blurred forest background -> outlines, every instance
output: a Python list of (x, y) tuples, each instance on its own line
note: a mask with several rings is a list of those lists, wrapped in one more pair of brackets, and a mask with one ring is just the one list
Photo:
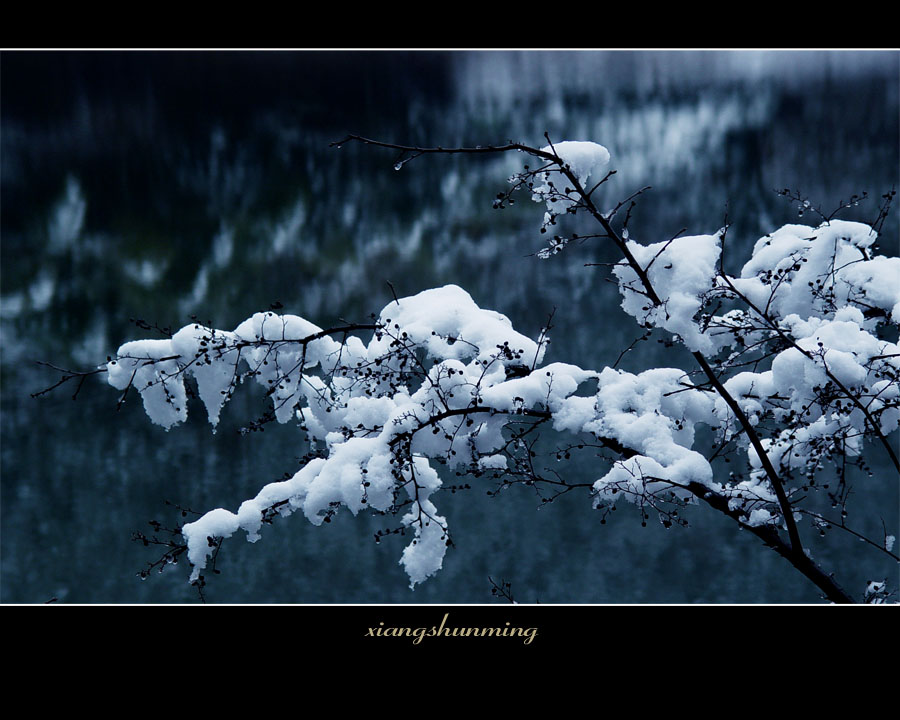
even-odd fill
[[(876, 217), (878, 196), (898, 185), (900, 58), (896, 52), (322, 52), (4, 52), (0, 58), (0, 371), (2, 489), (1, 602), (157, 603), (197, 601), (185, 562), (141, 583), (136, 573), (159, 555), (129, 538), (152, 518), (170, 526), (183, 520), (164, 500), (197, 510), (236, 507), (267, 483), (295, 470), (306, 449), (292, 424), (241, 437), (236, 430), (265, 409), (261, 387), (246, 384), (225, 409), (217, 434), (212, 434), (201, 405), (194, 405), (187, 424), (168, 433), (148, 421), (136, 395), (116, 413), (117, 391), (91, 377), (73, 403), (69, 384), (37, 400), (29, 396), (58, 379), (37, 360), (84, 370), (104, 361), (123, 341), (154, 336), (130, 318), (177, 329), (195, 317), (225, 330), (275, 303), (322, 326), (365, 319), (392, 300), (388, 280), (401, 296), (453, 282), (467, 289), (479, 305), (505, 313), (519, 331), (535, 336), (556, 307), (548, 359), (602, 369), (639, 335), (602, 267), (584, 265), (616, 259), (608, 246), (584, 243), (546, 261), (529, 256), (545, 244), (538, 232), (544, 208), (522, 198), (510, 209), (492, 211), (491, 202), (523, 160), (522, 155), (422, 157), (395, 172), (392, 152), (354, 144), (328, 148), (350, 132), (392, 142), (449, 146), (518, 141), (542, 147), (546, 130), (554, 140), (593, 140), (609, 147), (617, 174), (601, 198), (608, 206), (649, 184), (630, 226), (632, 237), (646, 243), (664, 241), (685, 227), (688, 234), (715, 232), (729, 217), (729, 271), (737, 272), (757, 238), (788, 222), (818, 223), (774, 191), (797, 189), (826, 211), (863, 190), (873, 198), (840, 217), (864, 221)], [(451, 479), (473, 489), (434, 496), (457, 541), (438, 575), (412, 591), (398, 561), (405, 539), (372, 540), (389, 518), (341, 512), (330, 525), (316, 528), (299, 516), (277, 521), (253, 546), (238, 535), (225, 543), (206, 595), (211, 602), (368, 603), (491, 602), (489, 577), (511, 581), (517, 601), (542, 603), (817, 602), (817, 588), (731, 522), (698, 509), (688, 513), (690, 529), (641, 528), (638, 512), (625, 506), (603, 527), (587, 496), (571, 493), (545, 508), (526, 487), (487, 498), (488, 481)], [(898, 584), (896, 565), (858, 541), (833, 531), (822, 543), (807, 529), (812, 552), (855, 595), (872, 579)], [(855, 476), (849, 523), (877, 539), (898, 529), (898, 483), (873, 447), (874, 477)], [(619, 366), (634, 372), (657, 364), (688, 366), (678, 350), (653, 341), (628, 354)], [(595, 458), (581, 456), (556, 469), (581, 479), (599, 477)], [(881, 252), (897, 255), (897, 213), (885, 223)]]

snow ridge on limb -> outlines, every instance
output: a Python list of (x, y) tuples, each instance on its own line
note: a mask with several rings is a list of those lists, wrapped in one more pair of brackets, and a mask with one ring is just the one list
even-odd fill
[[(861, 223), (832, 220), (817, 227), (787, 225), (759, 240), (739, 277), (730, 277), (719, 268), (723, 229), (714, 235), (684, 237), (645, 246), (630, 240), (626, 243), (658, 295), (660, 303), (651, 302), (644, 293), (642, 281), (630, 265), (621, 262), (613, 271), (619, 282), (623, 309), (643, 325), (668, 330), (691, 350), (709, 354), (730, 352), (722, 367), (740, 369), (757, 348), (770, 347), (769, 355), (751, 364), (764, 370), (738, 371), (722, 383), (754, 426), (774, 420), (777, 424), (763, 441), (766, 453), (780, 473), (813, 475), (831, 455), (858, 456), (869, 430), (882, 439), (900, 423), (898, 380), (900, 347), (878, 336), (879, 325), (896, 325), (900, 310), (900, 259), (871, 255), (877, 235), (872, 227)], [(757, 452), (743, 437), (733, 411), (722, 396), (715, 399), (712, 424), (745, 447), (758, 502), (773, 497)], [(713, 302), (736, 304), (737, 308), (713, 317), (702, 311)], [(778, 511), (754, 508), (749, 515), (776, 522)], [(642, 474), (636, 471), (637, 460), (631, 460), (626, 473), (635, 478), (648, 475), (646, 462)], [(740, 483), (733, 495), (746, 495), (747, 484)]]
[(643, 326), (662, 328), (676, 335), (690, 350), (708, 353), (714, 350), (713, 342), (695, 318), (706, 302), (708, 293), (713, 289), (721, 250), (721, 231), (713, 235), (678, 237), (666, 242), (645, 246), (630, 240), (626, 244), (636, 261), (641, 265), (660, 300), (659, 305), (649, 301), (641, 279), (629, 264), (621, 262), (614, 267), (613, 272), (619, 282), (620, 291), (623, 297), (622, 308)]
[[(868, 434), (880, 441), (897, 467), (897, 458), (885, 436), (897, 428), (900, 415), (898, 383), (900, 376), (900, 346), (884, 338), (886, 327), (897, 327), (900, 313), (900, 258), (872, 255), (872, 247), (878, 236), (872, 227), (861, 223), (833, 220), (816, 227), (790, 224), (757, 241), (751, 258), (743, 267), (739, 278), (721, 274), (716, 294), (723, 302), (736, 301), (743, 307), (709, 319), (709, 333), (717, 347), (730, 353), (725, 365), (737, 365), (749, 347), (769, 345), (775, 348), (765, 370), (739, 372), (724, 383), (756, 423), (771, 417), (781, 426), (767, 438), (767, 455), (785, 472), (801, 472), (810, 478), (830, 456), (859, 456)], [(727, 426), (734, 417), (720, 401), (716, 410), (721, 422)], [(759, 454), (747, 448), (753, 474), (759, 474)]]
[(168, 429), (188, 417), (184, 379), (194, 377), (214, 428), (237, 383), (253, 376), (268, 389), (277, 421), (298, 420), (325, 455), (311, 460), (290, 479), (268, 485), (234, 512), (219, 507), (181, 528), (192, 565), (191, 581), (197, 580), (216, 547), (215, 539), (229, 537), (240, 529), (255, 543), (264, 521), (301, 511), (315, 525), (329, 520), (340, 506), (355, 514), (366, 508), (389, 513), (405, 509), (400, 523), (414, 534), (401, 559), (413, 587), (439, 570), (451, 540), (445, 517), (440, 516), (430, 497), (442, 484), (430, 461), (452, 466), (497, 466), (496, 451), (506, 443), (502, 431), (507, 415), (530, 411), (559, 415), (561, 424), (572, 423), (571, 396), (593, 373), (559, 363), (541, 367), (547, 339), (537, 342), (515, 331), (505, 315), (478, 307), (465, 291), (452, 285), (392, 301), (380, 314), (368, 344), (354, 334), (339, 341), (303, 318), (259, 312), (230, 333), (193, 324), (182, 329), (170, 340), (126, 342), (108, 366), (110, 383), (119, 389), (138, 388), (150, 419)]

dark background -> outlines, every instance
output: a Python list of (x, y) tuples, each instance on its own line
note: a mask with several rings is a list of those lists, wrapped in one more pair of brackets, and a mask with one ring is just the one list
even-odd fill
[[(142, 583), (135, 575), (153, 554), (128, 538), (153, 518), (172, 525), (182, 519), (164, 500), (195, 509), (234, 508), (264, 485), (295, 469), (304, 450), (294, 427), (278, 426), (242, 439), (236, 429), (265, 409), (261, 391), (248, 385), (225, 410), (217, 434), (211, 434), (201, 408), (171, 433), (151, 425), (134, 399), (116, 413), (117, 392), (93, 378), (73, 403), (68, 385), (36, 400), (29, 396), (57, 379), (35, 359), (81, 369), (98, 364), (126, 340), (149, 336), (128, 318), (180, 328), (194, 314), (228, 330), (275, 301), (318, 324), (363, 319), (391, 301), (388, 279), (402, 296), (451, 282), (465, 287), (479, 304), (506, 314), (521, 332), (535, 335), (555, 306), (553, 345), (547, 359), (603, 368), (640, 333), (619, 309), (617, 289), (584, 263), (614, 260), (604, 247), (587, 245), (544, 262), (528, 256), (541, 247), (539, 206), (523, 201), (504, 211), (491, 211), (491, 202), (521, 158), (424, 157), (395, 172), (392, 152), (351, 145), (328, 148), (349, 131), (396, 142), (451, 146), (516, 140), (540, 146), (547, 130), (553, 139), (595, 140), (608, 146), (618, 172), (605, 197), (610, 205), (646, 184), (653, 186), (636, 211), (631, 235), (645, 242), (663, 241), (685, 226), (689, 235), (716, 231), (728, 211), (735, 264), (760, 236), (788, 222), (816, 224), (773, 191), (796, 188), (827, 211), (862, 190), (875, 198), (898, 183), (898, 54), (894, 52), (3, 52), (0, 56), (0, 359), (3, 602), (147, 603), (197, 601), (182, 564)], [(722, 519), (694, 510), (689, 530), (665, 530), (625, 506), (602, 527), (588, 497), (571, 494), (538, 512), (535, 495), (517, 488), (492, 501), (476, 482), (471, 491), (435, 497), (458, 541), (439, 574), (411, 593), (398, 562), (403, 542), (371, 540), (386, 519), (341, 513), (329, 527), (314, 528), (299, 516), (275, 523), (254, 546), (237, 536), (226, 543), (206, 599), (215, 602), (491, 602), (489, 577), (508, 579), (522, 602), (816, 602), (817, 591), (788, 565)], [(898, 487), (875, 450), (875, 477), (856, 477), (849, 521), (874, 538), (898, 530)], [(821, 543), (807, 530), (815, 556), (858, 594), (868, 579), (898, 580), (896, 566), (854, 540), (832, 534)], [(649, 342), (623, 362), (633, 372), (658, 363), (685, 364), (678, 352)], [(881, 252), (898, 254), (896, 214), (884, 226)], [(566, 466), (574, 477), (601, 475), (590, 456)], [(864, 221), (878, 214), (874, 198), (842, 217)]]

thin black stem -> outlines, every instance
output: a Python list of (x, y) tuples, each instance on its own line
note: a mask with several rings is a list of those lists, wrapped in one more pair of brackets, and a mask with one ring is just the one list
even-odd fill
[(778, 534), (777, 530), (771, 525), (753, 526), (748, 525), (742, 520), (740, 511), (730, 507), (728, 498), (697, 482), (691, 482), (684, 487), (697, 497), (737, 522), (744, 529), (752, 533), (783, 557), (824, 592), (827, 598), (833, 602), (843, 604), (855, 603), (854, 599), (836, 582), (832, 575), (827, 574), (804, 553), (797, 553), (792, 545), (786, 544)]

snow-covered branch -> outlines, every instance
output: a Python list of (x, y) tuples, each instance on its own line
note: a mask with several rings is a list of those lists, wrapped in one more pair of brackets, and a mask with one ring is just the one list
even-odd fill
[[(504, 207), (520, 189), (546, 207), (541, 233), (576, 213), (589, 216), (600, 226), (591, 238), (612, 243), (622, 259), (611, 267), (624, 311), (645, 331), (662, 333), (687, 347), (697, 368), (655, 368), (635, 374), (613, 367), (591, 370), (560, 362), (543, 364), (548, 342), (545, 331), (536, 341), (517, 332), (504, 314), (480, 308), (464, 289), (451, 285), (392, 300), (372, 322), (323, 329), (299, 316), (258, 313), (230, 331), (190, 324), (167, 338), (126, 342), (106, 366), (83, 373), (67, 371), (60, 383), (106, 370), (109, 383), (125, 394), (137, 390), (152, 421), (168, 430), (187, 419), (189, 382), (194, 383), (213, 429), (239, 384), (254, 377), (272, 400), (271, 420), (299, 425), (315, 452), (294, 476), (266, 486), (234, 510), (216, 508), (179, 528), (186, 544), (167, 543), (168, 553), (187, 553), (196, 583), (223, 540), (241, 530), (254, 542), (265, 524), (298, 511), (317, 526), (343, 508), (395, 514), (413, 537), (400, 559), (413, 587), (437, 572), (452, 541), (451, 529), (434, 501), (443, 485), (438, 468), (495, 479), (501, 488), (518, 483), (546, 489), (545, 502), (575, 489), (588, 492), (594, 506), (604, 512), (623, 499), (638, 505), (645, 521), (653, 511), (666, 527), (685, 524), (678, 510), (697, 503), (726, 515), (778, 552), (836, 603), (853, 600), (804, 550), (799, 522), (804, 516), (824, 533), (822, 515), (807, 506), (806, 497), (820, 489), (843, 511), (847, 497), (845, 470), (874, 441), (900, 470), (888, 437), (900, 424), (900, 258), (877, 255), (875, 227), (825, 216), (821, 226), (787, 225), (758, 240), (738, 276), (727, 275), (721, 259), (728, 229), (643, 244), (630, 236), (626, 227), (640, 190), (605, 211), (599, 190), (612, 176), (609, 150), (593, 142), (550, 142), (540, 149), (517, 143), (469, 148), (415, 147), (350, 136), (333, 145), (356, 141), (396, 151), (400, 165), (427, 154), (521, 152), (539, 162), (510, 177), (512, 189), (498, 194), (494, 207)], [(556, 457), (586, 446), (603, 450), (606, 465), (580, 483), (539, 467), (535, 450), (537, 429), (548, 427), (568, 440)], [(537, 256), (549, 259), (579, 236), (559, 234)], [(737, 460), (737, 470), (724, 475), (719, 459)], [(697, 441), (705, 427), (716, 440), (712, 448)]]

